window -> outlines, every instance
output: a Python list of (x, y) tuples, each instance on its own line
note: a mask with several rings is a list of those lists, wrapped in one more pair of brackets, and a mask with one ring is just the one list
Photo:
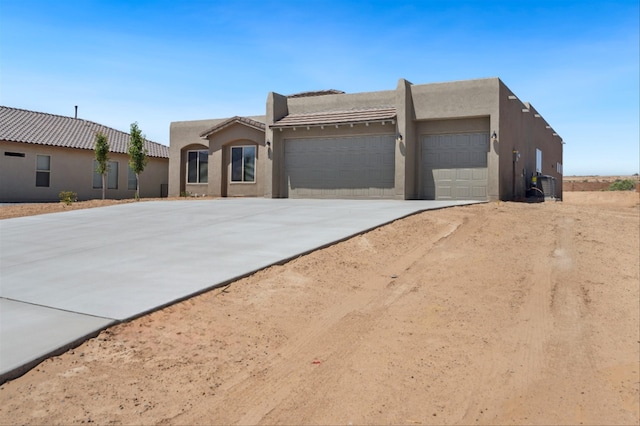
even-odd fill
[(128, 168), (128, 189), (131, 190), (137, 190), (137, 181), (135, 172), (132, 170), (130, 166)]
[(50, 156), (46, 155), (36, 155), (36, 187), (50, 187)]
[(542, 173), (542, 152), (540, 149), (536, 149), (536, 172), (538, 173)]
[(563, 171), (562, 164), (558, 162), (556, 164), (556, 170), (558, 174), (563, 174)]
[(188, 151), (187, 183), (208, 183), (208, 150), (201, 150), (199, 151)]
[(25, 157), (25, 153), (11, 152), (6, 151), (4, 154), (6, 156), (15, 157), (19, 157), (23, 158)]
[(255, 166), (256, 146), (243, 146), (241, 147), (231, 147), (231, 160), (232, 164), (231, 171), (231, 182), (255, 182)]
[[(118, 189), (118, 161), (108, 161), (107, 184), (107, 189)], [(93, 178), (93, 189), (102, 189), (102, 176), (96, 171), (98, 164), (95, 159), (93, 162), (94, 169)]]

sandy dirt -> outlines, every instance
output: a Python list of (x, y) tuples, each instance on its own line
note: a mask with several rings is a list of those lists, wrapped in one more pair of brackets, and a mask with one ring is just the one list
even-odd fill
[[(74, 210), (103, 207), (112, 205), (136, 202), (134, 199), (114, 200), (93, 200), (74, 202), (70, 204), (66, 204), (61, 202), (41, 203), (20, 203), (4, 205), (0, 205), (0, 219), (29, 216), (52, 213), (56, 213)], [(195, 201), (205, 199), (213, 199), (209, 197), (202, 197), (198, 198), (192, 197), (187, 198), (182, 197), (178, 198), (145, 198), (140, 200), (140, 202), (153, 201), (191, 200)]]
[(404, 219), (282, 265), (271, 267), (231, 284), (111, 329), (58, 357), (47, 360), (23, 376), (0, 386), (0, 419), (3, 424), (605, 424), (638, 424), (640, 420), (640, 214), (638, 193), (575, 193), (565, 193), (565, 201), (530, 204), (498, 202), (426, 212)]

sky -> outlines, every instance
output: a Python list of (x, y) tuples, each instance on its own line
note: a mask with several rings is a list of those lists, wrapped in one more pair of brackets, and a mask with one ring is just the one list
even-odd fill
[(271, 91), (286, 95), (305, 91), (335, 89), (351, 93), (394, 89), (401, 77), (418, 84), (493, 77), (499, 77), (521, 100), (531, 102), (564, 141), (564, 175), (630, 175), (640, 171), (640, 46), (640, 0), (548, 0), (429, 0), (417, 1), (303, 0), (253, 1), (231, 0), (0, 0), (0, 105), (73, 117), (76, 104), (79, 117), (128, 132), (131, 124), (136, 121), (148, 139), (168, 145), (170, 122), (264, 114), (267, 96)]

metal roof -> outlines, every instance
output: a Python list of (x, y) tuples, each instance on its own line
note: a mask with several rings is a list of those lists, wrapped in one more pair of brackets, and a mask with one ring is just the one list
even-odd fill
[[(0, 140), (69, 148), (94, 150), (95, 146), (96, 133), (101, 132), (107, 136), (111, 153), (127, 153), (127, 148), (129, 141), (129, 134), (91, 121), (69, 117), (8, 107), (0, 105)], [(145, 146), (150, 157), (169, 158), (169, 148), (164, 145), (145, 139)]]
[(349, 124), (388, 121), (394, 120), (397, 116), (396, 109), (391, 107), (362, 109), (343, 111), (333, 111), (288, 115), (277, 121), (269, 127), (276, 128), (285, 128), (313, 126)]

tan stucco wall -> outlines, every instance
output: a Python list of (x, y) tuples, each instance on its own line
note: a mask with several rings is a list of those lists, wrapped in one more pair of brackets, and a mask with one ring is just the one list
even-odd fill
[[(185, 191), (193, 195), (224, 196), (263, 196), (265, 192), (265, 183), (263, 178), (264, 168), (263, 160), (266, 156), (264, 132), (246, 125), (238, 123), (233, 124), (214, 133), (207, 139), (200, 137), (202, 133), (227, 120), (227, 118), (217, 119), (174, 122), (170, 126), (170, 152), (169, 173), (169, 196), (178, 196)], [(248, 183), (230, 183), (229, 175), (230, 169), (229, 150), (231, 145), (254, 145), (258, 146), (256, 162), (256, 182), (252, 184)], [(200, 184), (186, 184), (187, 164), (187, 152), (191, 150), (208, 150), (209, 154), (208, 173), (208, 183)], [(250, 116), (257, 121), (264, 121), (264, 116)]]
[[(417, 130), (416, 135), (416, 153), (415, 160), (417, 164), (415, 174), (416, 186), (420, 186), (422, 170), (420, 166), (421, 154), (419, 139), (421, 134), (455, 133), (461, 132), (486, 131), (488, 127), (490, 134), (499, 127), (499, 110), (498, 93), (500, 80), (496, 78), (459, 81), (443, 83), (416, 85), (411, 86)], [(500, 189), (499, 148), (490, 141), (490, 148), (487, 154), (488, 182), (487, 190), (489, 199), (495, 200), (500, 198)]]
[[(14, 142), (0, 141), (0, 202), (32, 202), (59, 201), (59, 192), (64, 191), (77, 192), (79, 200), (98, 199), (102, 197), (102, 189), (93, 189), (93, 161), (95, 157), (93, 150), (54, 147)], [(141, 198), (161, 197), (161, 185), (168, 183), (168, 159), (149, 157), (149, 162), (140, 176), (140, 184)], [(110, 153), (110, 161), (118, 161), (118, 189), (107, 189), (106, 197), (112, 199), (134, 198), (135, 190), (128, 190), (128, 155), (122, 154)], [(50, 155), (50, 187), (35, 187), (36, 155)], [(5, 152), (25, 153), (25, 157), (6, 156)]]
[[(265, 196), (274, 198), (287, 197), (287, 185), (284, 172), (284, 140), (290, 138), (310, 138), (398, 134), (397, 119), (392, 124), (389, 120), (383, 126), (379, 123), (348, 125), (341, 125), (337, 129), (333, 126), (317, 127), (277, 130), (272, 130), (268, 126), (288, 114), (311, 113), (329, 111), (345, 111), (356, 109), (374, 108), (395, 106), (397, 101), (396, 90), (387, 91), (329, 95), (294, 98), (289, 98), (276, 93), (270, 93), (267, 99), (267, 122), (266, 138), (272, 145), (270, 154), (265, 169), (265, 178), (267, 182)], [(405, 153), (396, 144), (396, 163), (395, 198), (404, 199), (404, 163)]]
[(329, 111), (345, 111), (370, 107), (395, 106), (396, 100), (396, 90), (387, 90), (389, 91), (369, 92), (346, 94), (327, 95), (295, 98), (286, 98), (289, 114), (311, 113)]
[[(238, 123), (236, 123), (213, 134), (209, 139), (210, 152), (209, 165), (209, 194), (213, 196), (263, 196), (265, 191), (264, 166), (265, 159), (267, 155), (265, 145), (265, 137), (263, 131)], [(231, 182), (231, 150), (233, 146), (256, 146), (255, 182)]]
[(208, 149), (208, 142), (200, 137), (201, 133), (225, 120), (223, 119), (212, 119), (208, 120), (200, 120), (172, 122), (170, 125), (170, 145), (169, 149), (170, 153), (169, 168), (169, 197), (175, 197), (180, 196), (183, 192), (188, 191), (195, 194), (200, 194), (204, 195), (208, 194), (208, 185), (199, 184), (194, 187), (186, 184), (186, 159), (184, 152), (193, 146), (198, 147), (194, 149)]
[[(504, 200), (519, 200), (524, 198), (531, 176), (536, 170), (536, 148), (541, 149), (543, 153), (542, 174), (556, 177), (556, 189), (560, 198), (562, 197), (562, 176), (556, 172), (556, 162), (562, 163), (562, 139), (558, 136), (553, 136), (553, 129), (546, 129), (547, 123), (534, 108), (518, 99), (508, 99), (515, 94), (504, 84), (500, 81), (500, 125), (498, 133), (498, 143), (500, 151), (500, 198)], [(520, 157), (515, 164), (515, 182), (513, 178), (514, 172), (513, 150), (520, 152)]]
[(419, 167), (417, 156), (419, 152), (416, 132), (414, 103), (412, 92), (412, 84), (404, 79), (399, 79), (395, 93), (395, 105), (397, 113), (397, 128), (395, 162), (396, 166), (395, 173), (395, 184), (396, 198), (401, 199), (414, 199), (418, 198), (418, 190), (419, 186), (416, 176)]
[[(561, 192), (562, 178), (556, 171), (556, 163), (562, 163), (562, 140), (545, 127), (547, 122), (532, 109), (523, 116), (522, 109), (526, 106), (521, 101), (507, 99), (513, 93), (497, 78), (482, 79), (415, 85), (403, 79), (399, 80), (395, 90), (349, 94), (341, 94), (291, 98), (272, 92), (267, 96), (264, 139), (271, 147), (261, 146), (259, 151), (261, 184), (255, 186), (255, 194), (270, 197), (287, 197), (287, 188), (284, 175), (284, 140), (289, 138), (350, 136), (372, 134), (391, 134), (402, 135), (396, 139), (395, 198), (402, 199), (420, 198), (422, 177), (420, 136), (426, 134), (485, 132), (491, 136), (495, 131), (498, 138), (491, 138), (487, 157), (488, 179), (488, 198), (508, 200), (524, 196), (525, 178), (522, 170), (516, 170), (516, 194), (513, 194), (513, 149), (521, 151), (521, 159), (516, 166), (528, 173), (535, 168), (535, 148), (543, 149), (543, 173), (557, 178), (557, 188)], [(287, 114), (295, 114), (386, 107), (394, 106), (398, 114), (395, 123), (384, 128), (378, 122), (365, 128), (363, 124), (332, 126), (290, 129), (272, 129), (268, 127)], [(205, 120), (200, 122), (184, 122), (172, 123), (170, 179), (170, 194), (178, 194), (181, 171), (179, 165), (174, 165), (175, 151), (189, 143), (197, 143), (197, 134), (216, 124), (216, 120)], [(211, 161), (228, 166), (221, 150), (210, 148)], [(210, 193), (222, 194), (229, 189), (221, 175), (215, 183), (217, 190), (209, 189)]]

